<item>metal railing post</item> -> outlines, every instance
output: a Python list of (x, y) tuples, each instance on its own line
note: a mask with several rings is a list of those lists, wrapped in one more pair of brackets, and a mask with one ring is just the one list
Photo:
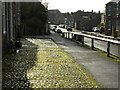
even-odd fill
[(67, 37), (67, 31), (66, 33), (66, 39)]
[(74, 40), (76, 40), (76, 34), (74, 34)]
[(84, 45), (84, 36), (82, 35), (81, 39), (82, 37), (82, 45)]
[(91, 48), (94, 49), (94, 38), (92, 38), (91, 41)]
[(65, 38), (67, 38), (67, 33), (65, 33)]
[[(73, 33), (69, 32), (67, 33), (66, 31), (64, 34), (65, 39), (66, 38), (73, 39), (77, 41), (80, 41), (82, 44), (83, 45), (85, 44), (84, 40), (85, 42), (84, 37), (91, 38), (91, 47), (94, 51), (95, 45), (94, 47), (94, 42), (95, 40), (99, 40), (102, 41), (107, 42), (107, 56), (109, 57), (111, 53), (110, 50), (110, 44), (112, 43), (118, 45), (120, 45), (120, 42), (116, 40), (112, 40), (107, 38), (106, 40), (106, 38), (102, 38), (97, 36), (88, 35), (75, 32), (71, 32)], [(68, 34), (68, 35), (67, 36), (67, 34)], [(119, 57), (120, 57), (120, 56), (119, 55)]]
[(70, 36), (69, 35), (70, 35), (68, 31), (68, 40), (69, 38), (70, 40)]
[(64, 37), (64, 33), (62, 33), (62, 37)]
[(110, 54), (110, 42), (108, 42), (107, 45), (107, 55), (109, 58)]
[(71, 39), (73, 39), (73, 34), (71, 32)]

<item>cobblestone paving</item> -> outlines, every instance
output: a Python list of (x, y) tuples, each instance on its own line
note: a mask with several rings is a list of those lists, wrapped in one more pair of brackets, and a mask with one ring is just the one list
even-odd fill
[(26, 89), (37, 88), (97, 88), (101, 87), (93, 78), (81, 65), (77, 64), (71, 56), (62, 49), (55, 44), (51, 39), (32, 39), (28, 38), (25, 40), (21, 42), (23, 42), (23, 46), (20, 53), (18, 54), (6, 55), (6, 56), (3, 60), (3, 88), (7, 90), (9, 90), (5, 88), (28, 88)]

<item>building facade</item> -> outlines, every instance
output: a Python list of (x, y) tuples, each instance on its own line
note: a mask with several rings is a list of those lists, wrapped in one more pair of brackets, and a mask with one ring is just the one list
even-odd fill
[(73, 13), (63, 13), (63, 15), (65, 19), (64, 20), (65, 28), (70, 27), (72, 27), (73, 29), (74, 25), (74, 18)]
[(74, 25), (77, 30), (84, 31), (92, 31), (92, 28), (98, 26), (99, 23), (100, 25), (101, 20), (101, 16), (100, 12), (98, 13), (92, 12), (94, 11), (89, 12), (85, 12), (80, 10), (80, 11), (75, 12), (74, 15), (74, 24), (76, 25)]
[(18, 33), (20, 29), (19, 30), (20, 24), (20, 3), (18, 2), (2, 2), (2, 49), (3, 53), (7, 52), (10, 48), (11, 50), (11, 48), (16, 40), (17, 40), (17, 33)]
[(111, 34), (115, 33), (116, 27), (116, 6), (117, 6), (116, 2), (110, 2), (106, 4), (106, 34), (109, 35), (113, 35)]
[(120, 0), (118, 3), (118, 20), (117, 18), (118, 22), (118, 37), (120, 37)]
[(106, 4), (106, 35), (111, 35), (115, 37), (116, 37), (120, 36), (120, 1), (118, 2), (110, 2)]
[(64, 24), (64, 17), (62, 13), (57, 9), (53, 9), (55, 10), (48, 10), (48, 21), (52, 24)]
[(21, 25), (22, 35), (25, 36), (37, 36), (49, 34), (49, 29), (47, 29), (48, 27), (47, 23), (48, 21), (48, 11), (47, 9), (42, 3), (38, 2), (22, 2), (20, 3), (21, 7)]

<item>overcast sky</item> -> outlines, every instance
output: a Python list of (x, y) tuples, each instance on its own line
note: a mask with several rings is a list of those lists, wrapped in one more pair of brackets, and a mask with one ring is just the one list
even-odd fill
[(111, 1), (109, 0), (46, 0), (48, 3), (48, 9), (58, 9), (62, 12), (75, 12), (79, 10), (90, 11), (92, 10), (98, 12), (100, 9), (101, 12), (104, 11), (105, 7), (105, 4)]

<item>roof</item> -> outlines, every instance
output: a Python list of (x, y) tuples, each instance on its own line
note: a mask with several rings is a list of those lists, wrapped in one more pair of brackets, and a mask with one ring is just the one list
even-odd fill
[(118, 3), (111, 1), (106, 4), (107, 5), (114, 5), (112, 4), (116, 5)]
[(117, 4), (120, 0), (111, 0), (111, 2), (116, 2)]

